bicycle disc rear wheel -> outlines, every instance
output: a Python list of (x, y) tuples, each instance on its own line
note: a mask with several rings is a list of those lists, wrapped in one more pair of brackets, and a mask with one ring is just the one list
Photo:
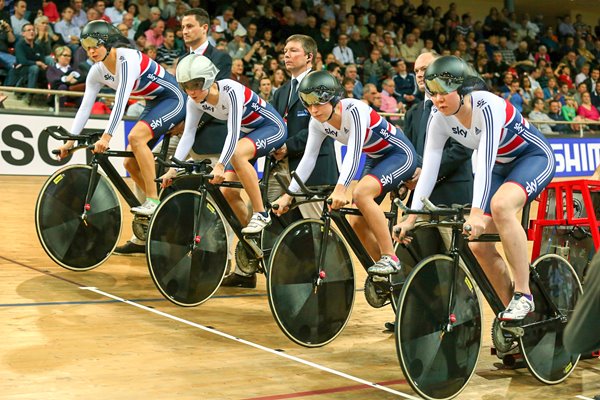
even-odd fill
[[(550, 306), (540, 291), (539, 286), (531, 279), (530, 284), (535, 304), (535, 311), (527, 316), (523, 322), (525, 330), (524, 336), (520, 338), (520, 345), (529, 370), (540, 381), (547, 384), (553, 384), (560, 383), (572, 373), (579, 359), (580, 355), (573, 355), (567, 352), (563, 343), (563, 333), (567, 323), (559, 320), (546, 323), (540, 323), (547, 320), (551, 314)], [(546, 254), (539, 257), (534, 261), (533, 266), (539, 275), (549, 296), (558, 308), (568, 319), (572, 316), (575, 304), (582, 292), (581, 284), (572, 266), (564, 258), (554, 254)], [(530, 328), (526, 325), (538, 323)]]
[[(323, 238), (324, 222), (319, 220), (303, 220), (292, 224), (280, 235), (275, 244), (271, 255), (267, 286), (270, 306), (277, 323), (287, 337), (298, 344), (308, 347), (317, 347), (325, 345), (335, 339), (342, 331), (349, 319), (353, 304), (355, 291), (353, 269), (349, 253), (343, 241), (337, 232), (330, 230), (327, 236)], [(327, 245), (323, 264), (319, 266), (319, 253), (323, 244)], [(320, 285), (315, 286), (321, 269), (326, 275)]]
[(103, 263), (110, 255), (115, 248), (119, 240), (122, 222), (121, 206), (112, 183), (100, 173), (90, 201), (90, 206), (85, 219), (82, 219), (92, 168), (86, 165), (72, 165), (55, 172), (44, 184), (36, 202), (35, 218), (37, 235), (46, 253), (59, 265), (70, 270), (83, 271), (92, 269)]
[(196, 306), (207, 300), (218, 288), (226, 271), (228, 245), (222, 216), (216, 207), (207, 198), (202, 210), (200, 211), (201, 193), (191, 190), (181, 190), (170, 195), (159, 205), (150, 223), (146, 251), (150, 274), (159, 291), (170, 301), (180, 306)]
[[(473, 280), (465, 269), (460, 265), (455, 268), (452, 258), (442, 255), (434, 255), (424, 260), (416, 266), (405, 282), (399, 298), (396, 322), (396, 348), (401, 367), (406, 378), (413, 389), (426, 399), (448, 399), (460, 394), (474, 373), (480, 351), (482, 330), (482, 312)], [(453, 290), (452, 308), (449, 310), (450, 296)], [(454, 288), (452, 288), (453, 271), (456, 271)], [(456, 321), (451, 323), (452, 329), (446, 329), (452, 318)]]

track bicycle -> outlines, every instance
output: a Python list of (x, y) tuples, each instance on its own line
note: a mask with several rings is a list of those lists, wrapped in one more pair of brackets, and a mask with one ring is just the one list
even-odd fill
[[(397, 353), (402, 370), (411, 387), (425, 399), (448, 399), (457, 396), (465, 387), (474, 373), (481, 347), (482, 327), (482, 306), (478, 293), (478, 288), (496, 316), (505, 307), (470, 250), (467, 239), (462, 235), (464, 216), (470, 211), (466, 206), (437, 207), (425, 200), (425, 210), (411, 210), (400, 205), (406, 214), (428, 215), (431, 219), (428, 223), (418, 225), (415, 229), (434, 229), (445, 227), (452, 229), (452, 239), (448, 252), (427, 257), (418, 263), (406, 279), (399, 296), (395, 327), (395, 337)], [(563, 343), (563, 331), (573, 311), (576, 302), (582, 291), (579, 279), (570, 263), (558, 254), (545, 254), (534, 260), (530, 268), (530, 285), (536, 308), (523, 321), (507, 323), (495, 319), (492, 329), (493, 343), (499, 351), (506, 352), (517, 344), (531, 373), (544, 384), (555, 384), (561, 382), (571, 374), (579, 359), (579, 355), (571, 355), (565, 349)], [(484, 234), (477, 241), (499, 241), (498, 234)], [(529, 205), (523, 211), (522, 223), (525, 229), (529, 220)]]
[[(335, 339), (347, 324), (353, 307), (355, 291), (355, 277), (350, 252), (350, 248), (366, 271), (374, 263), (345, 216), (362, 216), (357, 208), (343, 208), (330, 211), (327, 200), (335, 186), (306, 187), (296, 174), (291, 174), (300, 185), (301, 192), (295, 193), (285, 189), (290, 196), (307, 198), (294, 203), (291, 207), (310, 202), (323, 202), (322, 218), (300, 220), (287, 227), (276, 240), (271, 254), (267, 287), (270, 307), (278, 325), (286, 336), (297, 344), (308, 347), (317, 347), (325, 345)], [(365, 297), (371, 306), (378, 308), (393, 302), (399, 293), (404, 277), (401, 273), (383, 278), (368, 276), (364, 286)], [(396, 221), (398, 205), (392, 200), (391, 210), (385, 213), (390, 231)], [(398, 189), (391, 191), (393, 197), (398, 195)], [(278, 179), (283, 188), (288, 186), (282, 180)], [(332, 220), (338, 229), (332, 226)]]
[[(116, 192), (120, 193), (130, 208), (139, 206), (140, 202), (109, 160), (113, 157), (135, 157), (131, 151), (118, 151), (110, 149), (103, 153), (92, 153), (88, 163), (64, 166), (52, 174), (44, 184), (36, 201), (35, 220), (37, 234), (42, 246), (51, 259), (64, 268), (75, 271), (83, 271), (90, 270), (100, 265), (111, 255), (119, 241), (122, 225), (122, 207)], [(62, 126), (49, 126), (41, 132), (61, 141), (74, 140), (78, 143), (68, 154), (83, 149), (91, 150), (103, 131), (85, 131), (79, 135), (72, 135)], [(134, 234), (141, 240), (145, 240), (149, 221), (148, 216), (134, 215), (132, 226)], [(163, 138), (159, 157), (166, 157), (170, 137), (167, 133)], [(157, 171), (160, 177), (161, 173), (160, 166)], [(56, 149), (52, 154), (58, 154)]]
[[(161, 203), (155, 212), (150, 222), (146, 252), (149, 271), (156, 286), (165, 298), (177, 305), (189, 307), (198, 305), (209, 299), (220, 286), (226, 271), (228, 251), (231, 245), (228, 241), (224, 223), (228, 223), (239, 240), (235, 250), (236, 265), (245, 273), (267, 273), (266, 264), (274, 239), (283, 228), (284, 220), (273, 217), (271, 225), (257, 235), (244, 235), (241, 231), (243, 226), (220, 190), (221, 187), (243, 189), (240, 182), (224, 182), (218, 185), (209, 183), (211, 176), (210, 160), (194, 161), (181, 161), (172, 158), (170, 162), (158, 160), (163, 166), (179, 168), (180, 172), (174, 180), (172, 185), (179, 185), (179, 189), (167, 196)], [(268, 177), (275, 160), (267, 161), (260, 186), (263, 199), (266, 203)]]

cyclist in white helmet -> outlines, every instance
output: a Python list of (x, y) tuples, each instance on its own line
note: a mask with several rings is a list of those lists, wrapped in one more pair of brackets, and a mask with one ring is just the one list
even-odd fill
[[(192, 147), (199, 120), (205, 112), (217, 119), (227, 120), (228, 134), (218, 162), (213, 168), (211, 183), (218, 184), (225, 180), (241, 182), (251, 201), (254, 213), (248, 221), (247, 208), (238, 189), (222, 188), (223, 193), (242, 223), (248, 222), (241, 232), (248, 234), (257, 234), (272, 222), (264, 206), (258, 183), (258, 177), (253, 165), (254, 160), (266, 155), (282, 146), (287, 138), (287, 130), (283, 119), (272, 106), (247, 87), (234, 80), (226, 79), (214, 81), (219, 69), (206, 57), (192, 53), (183, 58), (178, 64), (176, 71), (176, 79), (188, 95), (184, 133), (175, 153), (175, 158), (184, 159)], [(163, 184), (168, 185), (171, 178), (175, 176), (176, 171), (172, 168), (163, 177)]]

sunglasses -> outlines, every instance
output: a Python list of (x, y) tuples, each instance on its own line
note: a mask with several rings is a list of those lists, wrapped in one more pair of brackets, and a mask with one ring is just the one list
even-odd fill
[(81, 44), (84, 49), (86, 51), (92, 48), (98, 48), (99, 46), (104, 44), (104, 42), (100, 39), (89, 36), (81, 40)]
[(316, 105), (322, 105), (330, 102), (334, 96), (334, 94), (317, 88), (312, 91), (308, 93), (300, 92), (298, 94), (301, 101), (305, 107)]
[(463, 78), (458, 78), (444, 74), (440, 75), (435, 75), (426, 79), (425, 80), (425, 86), (427, 94), (431, 96), (440, 95), (445, 95), (451, 92), (455, 91), (461, 86), (463, 82)]
[(198, 79), (193, 79), (189, 81), (179, 83), (180, 87), (185, 91), (188, 91), (204, 90), (205, 78), (196, 78)]

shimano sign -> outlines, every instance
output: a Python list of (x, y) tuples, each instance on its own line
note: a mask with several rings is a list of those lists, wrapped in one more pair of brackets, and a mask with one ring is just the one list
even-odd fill
[(556, 163), (556, 177), (585, 177), (591, 175), (600, 163), (600, 138), (573, 138), (557, 139), (551, 138), (549, 141), (554, 152)]

